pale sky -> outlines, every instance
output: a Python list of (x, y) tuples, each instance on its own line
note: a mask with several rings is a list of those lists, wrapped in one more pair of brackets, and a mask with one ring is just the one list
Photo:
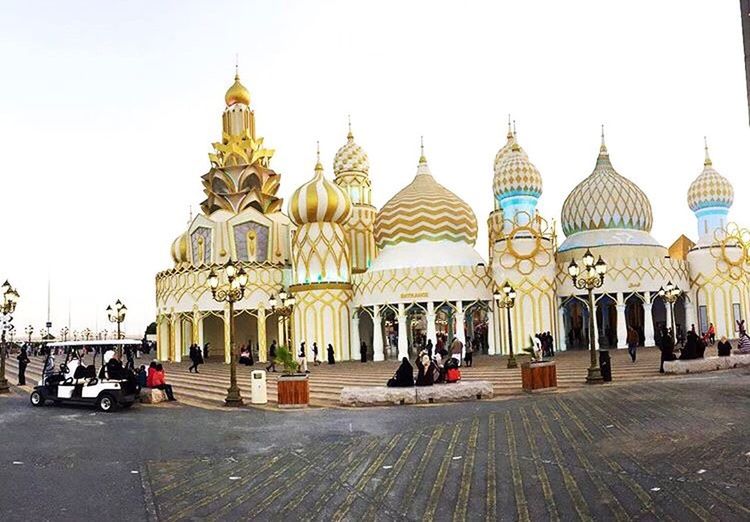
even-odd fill
[(750, 149), (739, 7), (737, 0), (638, 0), (447, 2), (428, 1), (250, 2), (129, 1), (125, 2), (3, 2), (0, 20), (0, 136), (3, 224), (0, 279), (9, 279), (22, 295), (14, 320), (18, 332), (31, 323), (37, 331), (46, 322), (47, 280), (51, 280), (53, 334), (71, 320), (71, 329), (109, 329), (104, 308), (118, 297), (128, 305), (127, 332), (138, 337), (155, 315), (154, 275), (173, 266), (169, 252), (172, 240), (185, 229), (190, 205), (195, 213), (203, 197), (200, 176), (209, 169), (210, 143), (220, 138), (224, 93), (232, 81), (237, 53), (243, 82), (250, 89), (258, 134), (277, 151), (270, 165), (282, 175), (280, 195), (286, 198), (313, 173), (316, 140), (320, 140), (326, 172), (331, 177), (333, 153), (345, 142), (347, 114), (351, 114), (356, 140), (369, 154), (375, 206), (381, 206), (415, 175), (421, 134), (434, 178), (472, 205), (479, 222), (478, 253), (487, 258), (486, 219), (492, 207), (492, 159), (505, 140), (507, 113), (517, 120), (519, 140), (544, 178), (539, 211), (558, 222), (563, 199), (592, 170), (598, 150), (600, 125), (604, 121), (614, 168), (640, 186), (650, 198), (654, 212), (653, 236), (667, 247), (682, 232), (695, 239), (695, 220), (686, 203), (686, 190), (703, 166), (703, 136), (707, 134), (715, 168), (734, 184), (736, 200), (729, 219), (750, 225), (750, 211), (743, 205), (750, 193)]

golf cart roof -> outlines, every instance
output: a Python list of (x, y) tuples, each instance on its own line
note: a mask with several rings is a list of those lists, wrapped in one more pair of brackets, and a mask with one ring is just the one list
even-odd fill
[(108, 340), (78, 341), (56, 342), (48, 343), (47, 346), (52, 348), (59, 347), (84, 347), (107, 346), (140, 345), (143, 343), (139, 340), (127, 339), (123, 339), (119, 340)]

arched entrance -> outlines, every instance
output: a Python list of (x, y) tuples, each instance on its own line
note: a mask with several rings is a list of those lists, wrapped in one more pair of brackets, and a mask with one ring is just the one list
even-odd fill
[(645, 339), (643, 299), (639, 294), (632, 294), (625, 300), (626, 306), (625, 314), (627, 330), (633, 329), (637, 333), (639, 346), (643, 346), (645, 343)]
[(589, 349), (589, 338), (588, 307), (585, 301), (577, 296), (571, 296), (564, 301), (562, 305), (563, 309), (563, 321), (566, 340), (566, 346), (568, 350), (573, 349)]
[(487, 353), (489, 346), (488, 341), (489, 319), (489, 303), (481, 301), (475, 301), (464, 307), (466, 340), (467, 346), (470, 341), (475, 353)]
[(219, 360), (224, 360), (225, 355), (224, 324), (223, 315), (215, 312), (207, 312), (203, 319), (203, 345), (210, 343), (208, 354), (209, 359), (216, 361)]
[(605, 348), (616, 348), (617, 344), (617, 325), (616, 302), (609, 294), (604, 294), (596, 298), (597, 328), (598, 326), (598, 347)]

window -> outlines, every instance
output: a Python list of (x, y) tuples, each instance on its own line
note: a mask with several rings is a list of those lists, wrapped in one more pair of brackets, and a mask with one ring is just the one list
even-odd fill
[(707, 307), (704, 305), (699, 305), (698, 310), (699, 331), (698, 333), (699, 335), (708, 330), (708, 326)]
[(742, 319), (740, 304), (738, 303), (733, 303), (733, 313), (734, 325), (733, 327), (735, 332), (739, 332), (738, 324)]

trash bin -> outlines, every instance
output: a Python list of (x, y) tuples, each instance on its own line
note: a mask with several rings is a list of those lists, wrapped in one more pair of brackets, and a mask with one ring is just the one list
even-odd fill
[(603, 381), (608, 382), (612, 382), (612, 372), (610, 355), (608, 350), (599, 350), (599, 361), (600, 369)]
[(267, 394), (266, 372), (262, 370), (253, 370), (251, 373), (251, 404), (268, 404)]

